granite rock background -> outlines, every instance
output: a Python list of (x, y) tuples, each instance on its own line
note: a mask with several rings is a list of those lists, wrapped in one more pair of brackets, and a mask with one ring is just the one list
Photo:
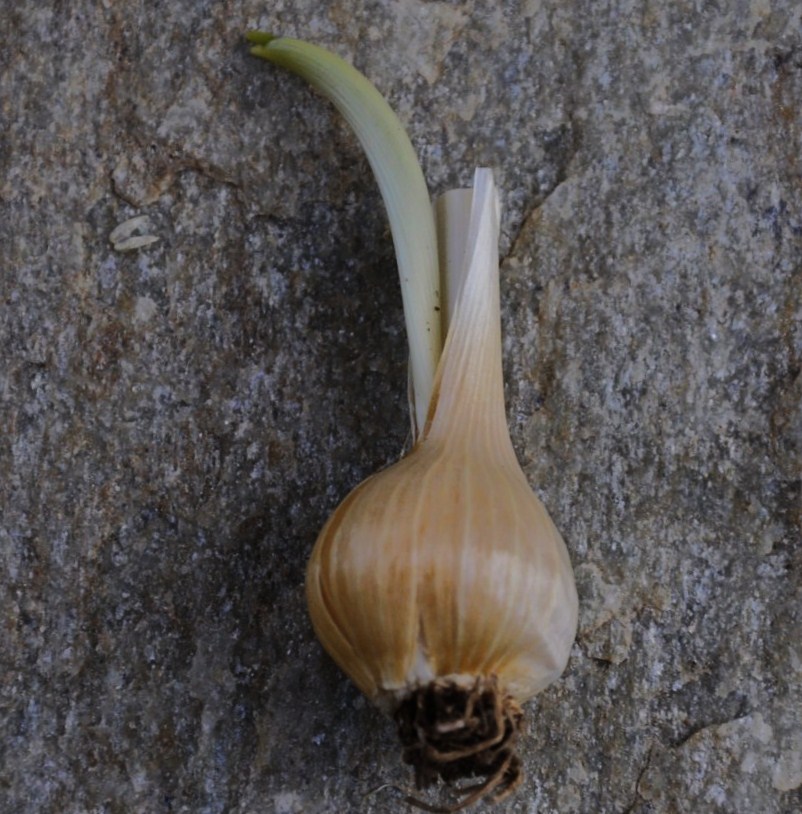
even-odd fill
[[(409, 785), (390, 723), (372, 709), (326, 657), (312, 634), (302, 597), (305, 560), (325, 517), (359, 480), (397, 457), (405, 443), (405, 341), (392, 247), (378, 192), (354, 138), (332, 110), (299, 80), (248, 56), (241, 34), (254, 26), (313, 40), (352, 60), (385, 93), (408, 128), (434, 193), (469, 183), (475, 164), (493, 166), (504, 197), (502, 288), (508, 407), (513, 440), (525, 470), (565, 537), (576, 569), (581, 605), (580, 632), (565, 676), (527, 707), (526, 784), (499, 812), (624, 814), (715, 812), (790, 814), (802, 807), (802, 8), (795, 0), (441, 0), (39, 2), (0, 0), (0, 811), (16, 814), (388, 813), (407, 810), (393, 784)], [(108, 239), (115, 226), (136, 215), (158, 242), (121, 252)]]

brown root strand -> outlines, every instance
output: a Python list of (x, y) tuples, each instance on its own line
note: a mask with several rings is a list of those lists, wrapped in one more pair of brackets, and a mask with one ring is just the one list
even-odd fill
[(495, 803), (507, 797), (520, 785), (523, 777), (520, 760), (514, 750), (522, 719), (521, 708), (512, 697), (502, 692), (496, 676), (479, 676), (471, 686), (463, 686), (451, 680), (438, 679), (414, 691), (396, 708), (395, 718), (403, 749), (403, 760), (414, 767), (416, 787), (420, 789), (432, 785), (441, 779), (449, 785), (466, 778), (484, 778), (480, 783), (466, 786), (454, 786), (454, 792), (463, 799), (449, 805), (432, 805), (414, 797), (406, 797), (407, 802), (427, 811), (445, 814), (460, 811), (487, 797)]

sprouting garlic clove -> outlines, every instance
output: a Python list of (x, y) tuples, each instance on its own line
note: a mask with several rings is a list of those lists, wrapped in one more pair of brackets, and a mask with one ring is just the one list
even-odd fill
[[(399, 121), (367, 80), (329, 52), (307, 44), (253, 32), (254, 53), (300, 73), (337, 105), (354, 127), (367, 152), (387, 206), (398, 257), (410, 349), (411, 406), (414, 446), (406, 457), (358, 485), (337, 508), (320, 533), (308, 564), (306, 587), (311, 620), (322, 645), (367, 696), (396, 719), (406, 761), (414, 766), (418, 785), (476, 775), (486, 778), (478, 788), (465, 790), (460, 805), (434, 810), (455, 811), (490, 793), (498, 800), (520, 783), (520, 762), (514, 750), (522, 715), (520, 704), (558, 678), (566, 665), (576, 631), (578, 608), (573, 576), (565, 544), (519, 467), (508, 433), (503, 394), (498, 276), (499, 205), (491, 170), (477, 169), (472, 190), (452, 190), (428, 208), (422, 175)], [(447, 334), (441, 353), (439, 328)]]

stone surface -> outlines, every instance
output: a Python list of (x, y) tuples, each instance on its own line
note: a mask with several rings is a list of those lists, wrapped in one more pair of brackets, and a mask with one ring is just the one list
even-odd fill
[[(494, 166), (504, 203), (502, 289), (510, 425), (521, 462), (569, 544), (582, 606), (579, 636), (565, 677), (527, 707), (526, 783), (506, 812), (728, 812), (788, 814), (802, 809), (802, 495), (802, 7), (794, 0), (445, 2), (357, 0), (285, 2), (3, 2), (1, 11), (0, 149), (0, 811), (20, 814), (395, 812), (404, 808), (391, 784), (407, 785), (392, 726), (368, 705), (321, 651), (309, 626), (303, 600), (303, 568), (317, 532), (336, 503), (364, 476), (396, 458), (405, 443), (405, 343), (392, 249), (378, 194), (355, 140), (329, 107), (295, 78), (248, 57), (241, 33), (256, 25), (330, 46), (370, 75), (407, 124), (434, 192), (468, 182), (476, 163)], [(117, 225), (142, 214), (157, 242), (122, 252), (108, 238)]]

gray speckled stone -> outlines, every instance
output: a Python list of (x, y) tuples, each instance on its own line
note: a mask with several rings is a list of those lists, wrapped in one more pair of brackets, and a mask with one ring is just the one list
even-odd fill
[[(365, 475), (396, 458), (405, 442), (405, 340), (391, 244), (375, 184), (348, 128), (301, 81), (247, 56), (241, 32), (256, 25), (331, 46), (373, 78), (407, 124), (434, 192), (468, 182), (476, 163), (494, 166), (504, 202), (502, 289), (510, 425), (520, 460), (566, 538), (576, 569), (582, 609), (578, 639), (565, 677), (527, 707), (526, 784), (503, 812), (791, 814), (802, 809), (802, 492), (802, 7), (794, 0), (699, 2), (548, 0), (443, 2), (367, 0), (48, 4), (4, 1), (1, 11), (0, 140), (0, 811), (21, 814), (397, 812), (402, 803), (387, 783), (407, 784), (391, 725), (368, 705), (321, 651), (306, 617), (302, 588), (305, 559), (330, 509)], [(108, 236), (119, 223), (146, 214), (158, 243), (130, 252), (116, 251)]]

